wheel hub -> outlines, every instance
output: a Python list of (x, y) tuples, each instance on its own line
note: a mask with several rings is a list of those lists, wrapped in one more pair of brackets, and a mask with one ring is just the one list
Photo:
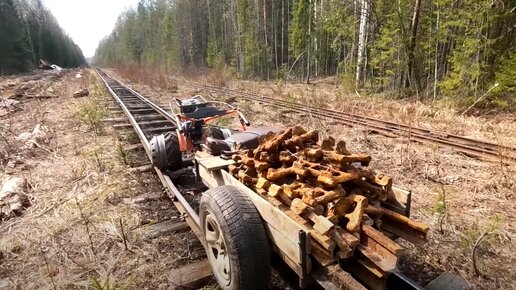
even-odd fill
[(153, 137), (152, 138), (150, 142), (150, 146), (152, 161), (153, 165), (157, 166), (159, 168), (167, 168), (168, 166), (168, 162), (165, 137), (163, 134), (161, 134)]
[(215, 276), (220, 284), (229, 285), (231, 281), (231, 267), (229, 255), (227, 251), (226, 244), (220, 226), (212, 213), (208, 213), (206, 216), (204, 232), (207, 246), (207, 254)]

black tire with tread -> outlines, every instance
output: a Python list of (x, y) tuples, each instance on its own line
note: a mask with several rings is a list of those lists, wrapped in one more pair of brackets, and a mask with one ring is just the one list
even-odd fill
[(201, 229), (204, 231), (207, 210), (215, 216), (222, 230), (227, 245), (226, 246), (230, 255), (231, 273), (231, 281), (230, 285), (226, 287), (220, 286), (223, 290), (234, 290), (238, 289), (253, 290), (258, 290), (267, 289), (271, 273), (271, 256), (266, 231), (259, 213), (250, 199), (239, 190), (232, 186), (225, 185), (206, 191), (203, 195), (200, 202), (200, 211)]
[(182, 167), (182, 154), (179, 147), (179, 143), (178, 139), (177, 134), (176, 132), (167, 132), (164, 134), (165, 138), (166, 149), (167, 155), (168, 165), (168, 169), (172, 170), (176, 170)]

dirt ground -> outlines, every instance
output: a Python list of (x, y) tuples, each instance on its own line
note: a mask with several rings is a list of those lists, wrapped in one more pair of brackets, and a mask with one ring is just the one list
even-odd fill
[[(26, 177), (29, 185), (26, 192), (32, 204), (23, 213), (0, 222), (0, 289), (167, 289), (181, 278), (168, 276), (171, 269), (202, 259), (205, 254), (202, 246), (191, 232), (152, 235), (154, 225), (167, 221), (180, 221), (180, 216), (162, 191), (161, 185), (153, 172), (133, 174), (128, 168), (140, 165), (147, 159), (141, 152), (135, 151), (121, 153), (121, 147), (136, 141), (130, 132), (116, 131), (102, 123), (97, 124), (97, 134), (84, 119), (84, 114), (98, 114), (102, 118), (109, 115), (103, 110), (107, 103), (106, 95), (92, 70), (71, 70), (56, 74), (52, 72), (39, 73), (29, 77), (39, 79), (29, 86), (37, 94), (52, 92), (57, 98), (23, 100), (1, 118), (1, 155), (2, 179), (12, 176)], [(42, 125), (47, 135), (35, 147), (27, 148), (16, 139), (22, 132), (29, 132), (38, 124)], [(26, 83), (26, 78), (13, 78), (0, 79), (1, 96), (10, 96)], [(87, 87), (91, 95), (81, 98), (72, 98), (73, 92)], [(76, 78), (77, 73), (81, 74), (82, 78)]]
[[(370, 167), (392, 176), (397, 186), (412, 191), (412, 218), (430, 224), (429, 241), (421, 246), (404, 243), (409, 252), (400, 264), (401, 270), (424, 286), (445, 270), (463, 277), (469, 281), (475, 289), (516, 289), (516, 202), (516, 166), (497, 162), (480, 160), (465, 156), (450, 149), (410, 142), (405, 138), (389, 138), (367, 132), (358, 127), (352, 128), (338, 125), (330, 121), (301, 116), (286, 110), (272, 109), (248, 101), (237, 100), (237, 105), (243, 110), (254, 125), (302, 125), (307, 128), (318, 129), (322, 134), (345, 140), (351, 151), (370, 154), (374, 158)], [(224, 82), (228, 87), (323, 107), (336, 109), (449, 133), (516, 147), (516, 115), (483, 116), (479, 117), (466, 116), (443, 104), (437, 105), (424, 104), (413, 100), (388, 100), (375, 97), (360, 96), (356, 92), (348, 93), (336, 86), (334, 80), (316, 80), (313, 85), (290, 84), (244, 81), (232, 81)], [(170, 78), (170, 83), (176, 83), (179, 87), (162, 89), (158, 86), (133, 82), (133, 87), (157, 102), (167, 107), (172, 97), (185, 98), (199, 94), (222, 100), (230, 99), (223, 95), (211, 95), (182, 84), (181, 78)], [(200, 77), (197, 81), (210, 83), (210, 78)], [(475, 248), (476, 272), (471, 254)]]
[[(168, 289), (180, 283), (181, 277), (170, 276), (171, 270), (204, 259), (205, 255), (203, 247), (191, 231), (177, 233), (161, 230), (163, 225), (182, 221), (180, 215), (162, 189), (160, 181), (153, 172), (134, 173), (131, 169), (149, 163), (143, 150), (130, 150), (130, 145), (139, 143), (137, 136), (130, 130), (116, 130), (102, 120), (122, 116), (114, 114), (105, 108), (115, 105), (92, 69), (58, 71), (39, 71), (26, 75), (0, 78), (0, 160), (2, 184), (14, 176), (27, 179), (27, 184), (19, 194), (28, 198), (30, 204), (8, 215), (0, 215), (0, 289)], [(269, 289), (292, 289), (274, 271)], [(36, 126), (44, 132), (37, 140), (21, 141), (19, 135), (30, 134)], [(89, 96), (72, 97), (79, 89), (88, 89)], [(216, 283), (213, 279), (204, 289), (216, 289)], [(6, 209), (0, 197), (0, 209)]]

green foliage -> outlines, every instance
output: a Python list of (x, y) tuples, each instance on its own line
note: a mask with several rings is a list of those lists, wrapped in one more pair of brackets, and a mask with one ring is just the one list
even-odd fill
[(78, 119), (97, 135), (101, 133), (103, 129), (103, 119), (106, 115), (106, 111), (103, 105), (97, 101), (92, 99), (93, 100), (88, 100), (83, 103), (79, 107), (77, 111), (77, 115)]
[(0, 49), (0, 75), (8, 74), (20, 71), (27, 71), (31, 66), (31, 56), (28, 47), (27, 35), (23, 21), (19, 16), (15, 6), (12, 0), (6, 0), (1, 2), (0, 3), (0, 38), (1, 42)]
[[(316, 0), (263, 1), (241, 0), (141, 0), (136, 9), (130, 9), (121, 15), (112, 34), (100, 42), (94, 59), (98, 64), (111, 66), (140, 65), (179, 69), (189, 69), (193, 67), (208, 67), (218, 72), (230, 70), (240, 77), (267, 79), (272, 76), (303, 80), (311, 76), (338, 75), (344, 87), (354, 88), (357, 66), (360, 15), (363, 1)], [(366, 90), (396, 98), (412, 97), (416, 94), (420, 97), (433, 97), (435, 83), (435, 97), (443, 96), (460, 105), (468, 105), (485, 93), (497, 81), (503, 84), (478, 105), (511, 107), (513, 103), (514, 48), (516, 43), (516, 22), (512, 2), (505, 0), (498, 1), (484, 0), (441, 0), (423, 1), (416, 9), (414, 0), (374, 0), (369, 2), (365, 19), (367, 23), (365, 31), (366, 44), (363, 77)], [(414, 11), (419, 11), (418, 26), (412, 27)], [(293, 66), (294, 62), (300, 55), (299, 61)]]
[(132, 164), (134, 160), (134, 157), (129, 151), (125, 150), (124, 146), (121, 143), (117, 142), (116, 147), (115, 156), (116, 158), (122, 165), (127, 166)]
[(63, 67), (76, 67), (84, 64), (85, 60), (79, 47), (74, 43), (70, 37), (65, 34), (53, 16), (44, 6), (41, 0), (2, 0), (0, 3), (0, 37), (1, 41), (0, 50), (0, 75), (26, 71), (38, 65), (39, 59), (43, 59), (51, 62)]
[(497, 241), (498, 236), (495, 234), (500, 230), (504, 223), (504, 218), (500, 215), (496, 214), (489, 219), (487, 224), (482, 227), (476, 227), (467, 229), (464, 233), (461, 242), (461, 246), (466, 250), (471, 250), (479, 238), (484, 235), (483, 241), (483, 245), (487, 247), (495, 245)]
[(90, 283), (90, 285), (89, 289), (92, 290), (114, 290), (121, 289), (114, 282), (109, 279), (101, 279), (93, 278)]
[(437, 194), (434, 204), (433, 209), (434, 213), (436, 213), (438, 217), (438, 221), (440, 233), (443, 235), (444, 231), (443, 227), (444, 221), (449, 219), (449, 212), (447, 204), (447, 200), (446, 191), (445, 187), (442, 184), (441, 187)]

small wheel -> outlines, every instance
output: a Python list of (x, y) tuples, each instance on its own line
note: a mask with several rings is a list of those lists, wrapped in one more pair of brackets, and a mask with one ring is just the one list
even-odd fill
[(252, 202), (241, 192), (237, 188), (230, 186), (221, 186), (207, 191), (203, 194), (200, 204), (200, 212), (201, 228), (206, 241), (206, 252), (214, 275), (221, 288), (225, 290), (247, 289), (252, 290), (266, 289), (270, 278), (271, 265), (270, 252), (265, 229), (260, 216)]
[(168, 132), (152, 137), (150, 143), (150, 147), (152, 154), (152, 164), (163, 170), (169, 169), (174, 170), (181, 168), (182, 164), (182, 154), (180, 150), (179, 145), (177, 134), (174, 132)]

